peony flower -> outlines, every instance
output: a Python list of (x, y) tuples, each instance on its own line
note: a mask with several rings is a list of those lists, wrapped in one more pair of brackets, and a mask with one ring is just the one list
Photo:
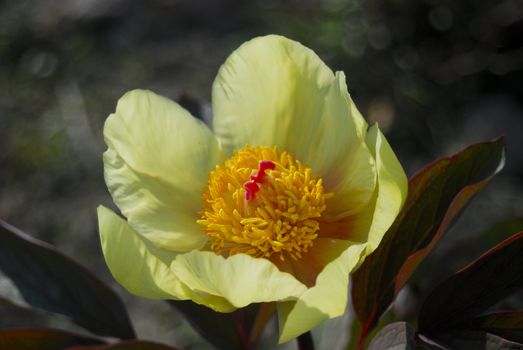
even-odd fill
[(99, 226), (104, 257), (114, 278), (132, 294), (152, 299), (192, 300), (220, 312), (229, 312), (252, 303), (276, 302), (280, 328), (280, 342), (285, 342), (309, 330), (324, 320), (342, 315), (347, 303), (349, 275), (377, 246), (402, 207), (407, 191), (406, 176), (391, 148), (376, 125), (369, 128), (348, 94), (344, 74), (332, 72), (313, 51), (292, 40), (272, 35), (251, 40), (232, 53), (220, 69), (212, 89), (213, 131), (173, 101), (148, 91), (137, 90), (126, 93), (118, 102), (115, 113), (109, 116), (104, 126), (104, 137), (108, 148), (103, 157), (105, 180), (114, 201), (127, 221), (103, 206), (98, 207)]

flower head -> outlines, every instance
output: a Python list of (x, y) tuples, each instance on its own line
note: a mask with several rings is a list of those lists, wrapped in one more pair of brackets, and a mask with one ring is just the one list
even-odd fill
[(277, 302), (281, 342), (291, 339), (326, 319), (342, 315), (346, 306), (349, 275), (377, 246), (403, 205), (407, 188), (406, 177), (392, 150), (377, 126), (368, 127), (349, 96), (343, 72), (333, 73), (313, 52), (295, 41), (272, 35), (254, 39), (244, 44), (231, 55), (221, 68), (213, 86), (213, 132), (176, 103), (149, 91), (135, 90), (124, 95), (119, 101), (115, 112), (106, 121), (104, 134), (108, 149), (104, 154), (105, 180), (115, 202), (127, 221), (102, 206), (98, 210), (102, 247), (107, 264), (116, 280), (134, 294), (153, 299), (189, 299), (224, 313), (257, 302)]

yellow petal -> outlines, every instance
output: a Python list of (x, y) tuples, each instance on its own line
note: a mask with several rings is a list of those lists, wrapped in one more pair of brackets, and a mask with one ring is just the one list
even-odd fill
[[(349, 246), (345, 252), (328, 264), (318, 276), (316, 285), (303, 293), (297, 301), (282, 302), (278, 304), (278, 314), (280, 333), (279, 343), (284, 343), (302, 334), (311, 329), (321, 322), (328, 319), (342, 315), (346, 307), (348, 294), (348, 284), (349, 274), (359, 262), (366, 246), (365, 244), (354, 244)], [(347, 244), (341, 241), (340, 244)]]
[(116, 111), (107, 119), (104, 130), (105, 139), (109, 148), (104, 155), (104, 168), (106, 182), (115, 202), (135, 230), (159, 247), (175, 251), (182, 252), (201, 247), (207, 239), (196, 222), (201, 206), (201, 193), (207, 182), (208, 173), (218, 163), (224, 160), (225, 156), (217, 140), (207, 127), (174, 102), (148, 91), (136, 90), (127, 93), (119, 100)]
[(154, 243), (158, 247), (181, 252), (202, 246), (207, 238), (203, 235), (194, 215), (184, 208), (184, 200), (190, 193), (184, 194), (180, 191), (175, 191), (172, 186), (158, 178), (135, 171), (125, 163), (121, 157), (112, 149), (108, 149), (104, 154), (105, 176), (107, 185), (117, 205), (128, 218), (133, 228)]
[(188, 253), (178, 255), (176, 259), (171, 266), (180, 279), (195, 292), (201, 292), (222, 297), (236, 307), (243, 307), (251, 303), (266, 302), (295, 299), (303, 293), (306, 289), (305, 285), (298, 281), (290, 274), (279, 271), (277, 267), (266, 259), (256, 258), (243, 254), (238, 254), (231, 256), (226, 259), (208, 251), (193, 251)]
[(328, 201), (326, 210), (322, 216), (322, 220), (333, 221), (356, 214), (366, 207), (371, 200), (376, 186), (376, 168), (374, 159), (365, 142), (365, 137), (367, 125), (349, 96), (343, 72), (337, 72), (326, 99), (321, 121), (321, 127), (317, 133), (318, 140), (314, 140), (311, 144), (316, 144), (320, 147), (312, 147), (307, 151), (310, 164), (322, 178), (327, 192), (333, 192), (334, 196)]
[(175, 253), (157, 248), (139, 235), (121, 218), (105, 207), (99, 205), (98, 214), (100, 235), (103, 253), (107, 264), (114, 278), (132, 294), (151, 299), (164, 299), (185, 300), (190, 299), (219, 311), (225, 312), (235, 310), (233, 306), (222, 298), (203, 293), (196, 294), (177, 278), (169, 266), (176, 257)]
[(188, 295), (185, 286), (179, 282), (175, 275), (169, 268), (171, 262), (175, 259), (176, 253), (160, 250), (139, 236), (128, 224), (109, 209), (99, 205), (98, 210), (99, 229), (103, 253), (108, 266), (114, 278), (131, 293), (151, 299), (169, 299), (174, 298), (187, 299)]
[[(303, 160), (307, 159), (311, 166), (323, 177), (331, 176), (331, 174), (340, 172), (340, 163), (344, 163), (364, 141), (367, 128), (367, 124), (356, 107), (349, 94), (346, 83), (344, 72), (336, 72), (326, 94), (323, 98), (324, 100), (321, 114), (316, 116), (310, 115), (310, 119), (319, 119), (318, 127), (314, 132), (314, 137), (306, 141), (301, 149), (303, 156)], [(301, 116), (296, 117), (306, 124), (309, 120)]]
[(376, 161), (378, 177), (378, 187), (376, 203), (372, 212), (372, 222), (369, 230), (368, 239), (369, 248), (367, 254), (376, 249), (384, 235), (394, 221), (403, 206), (407, 195), (408, 185), (408, 180), (402, 167), (386, 139), (376, 124), (369, 129), (366, 140)]
[(283, 150), (292, 152), (294, 156), (301, 160), (295, 149), (303, 147), (313, 138), (320, 121), (325, 96), (334, 77), (332, 72), (313, 51), (296, 42), (280, 36), (271, 35), (264, 37), (259, 37), (245, 43), (230, 55), (219, 71), (213, 86), (213, 96), (214, 130), (223, 141), (228, 152), (235, 148), (242, 148), (245, 144), (273, 146), (278, 145)]
[(278, 258), (273, 258), (272, 261), (281, 270), (291, 274), (301, 282), (310, 287), (315, 285), (318, 276), (328, 264), (340, 256), (352, 243), (348, 241), (323, 237), (319, 236), (314, 241), (312, 247), (308, 248), (307, 252), (302, 252), (300, 260), (288, 259), (282, 261)]
[[(337, 221), (325, 219), (320, 225), (320, 236), (325, 237), (345, 239), (360, 242), (368, 242), (367, 255), (376, 249), (384, 235), (395, 219), (402, 207), (406, 198), (408, 186), (407, 178), (399, 162), (387, 141), (376, 125), (369, 129), (366, 138), (366, 143), (375, 163), (377, 178), (377, 186), (371, 200), (359, 211)], [(346, 202), (350, 206), (350, 198), (342, 197)], [(340, 206), (340, 203), (330, 202), (331, 206)]]
[(333, 192), (334, 196), (327, 201), (327, 207), (325, 211), (322, 215), (322, 220), (329, 222), (340, 220), (347, 217), (355, 215), (368, 207), (372, 200), (376, 187), (377, 178), (375, 161), (369, 149), (364, 143), (360, 143), (347, 152), (346, 158), (338, 163), (338, 169), (333, 169), (330, 174), (326, 174), (324, 178), (325, 192)]
[(228, 151), (241, 148), (246, 144), (272, 146), (277, 145), (282, 150), (290, 152), (294, 157), (313, 169), (314, 174), (323, 178), (326, 190), (336, 193), (331, 208), (337, 208), (324, 214), (333, 219), (356, 212), (369, 203), (375, 188), (376, 176), (372, 157), (365, 144), (366, 123), (352, 101), (348, 93), (344, 75), (341, 71), (335, 75), (314, 52), (299, 43), (283, 37), (271, 35), (254, 39), (244, 44), (231, 55), (220, 69), (213, 86), (214, 129)]

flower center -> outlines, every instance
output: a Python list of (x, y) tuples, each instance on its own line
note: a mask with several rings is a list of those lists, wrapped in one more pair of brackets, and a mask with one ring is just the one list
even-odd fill
[(210, 173), (208, 186), (203, 193), (203, 211), (199, 222), (210, 239), (212, 250), (221, 255), (226, 256), (243, 253), (256, 257), (270, 258), (276, 256), (283, 260), (287, 257), (297, 260), (313, 245), (314, 239), (318, 236), (319, 224), (317, 220), (326, 207), (325, 202), (332, 194), (324, 192), (321, 178), (312, 177), (312, 170), (296, 160), (287, 152), (279, 153), (276, 147), (272, 148), (261, 146), (255, 147), (247, 146), (243, 149), (235, 152), (233, 156)]

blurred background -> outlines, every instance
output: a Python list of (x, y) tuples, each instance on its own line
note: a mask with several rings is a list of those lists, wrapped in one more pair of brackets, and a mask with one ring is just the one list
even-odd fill
[[(249, 38), (270, 33), (281, 34), (301, 42), (315, 51), (334, 70), (346, 72), (349, 90), (361, 111), (370, 123), (378, 122), (399, 157), (409, 176), (435, 158), (455, 153), (470, 143), (505, 135), (508, 151), (506, 168), (473, 202), (401, 295), (393, 310), (398, 318), (410, 318), (430, 288), (484, 250), (523, 227), (523, 4), (520, 0), (315, 0), (275, 1), (206, 0), (198, 1), (168, 0), (133, 1), (115, 0), (84, 0), (52, 1), (2, 0), (0, 4), (0, 217), (34, 236), (51, 243), (86, 266), (114, 286), (129, 306), (131, 315), (140, 337), (171, 343), (183, 349), (202, 349), (206, 346), (179, 315), (165, 303), (145, 301), (130, 295), (113, 282), (102, 259), (97, 230), (96, 206), (112, 204), (103, 180), (102, 153), (105, 149), (102, 133), (104, 120), (115, 108), (117, 99), (129, 89), (146, 88), (191, 106), (195, 112), (209, 119), (211, 87), (216, 72), (229, 53)], [(0, 277), (0, 295), (21, 302), (20, 297), (7, 280)], [(66, 321), (57, 317), (50, 321), (54, 326), (67, 328)], [(316, 330), (318, 340), (329, 330)], [(346, 327), (346, 323), (332, 322), (333, 327)], [(334, 344), (322, 343), (325, 349), (335, 348)], [(516, 295), (511, 302), (523, 304)]]

